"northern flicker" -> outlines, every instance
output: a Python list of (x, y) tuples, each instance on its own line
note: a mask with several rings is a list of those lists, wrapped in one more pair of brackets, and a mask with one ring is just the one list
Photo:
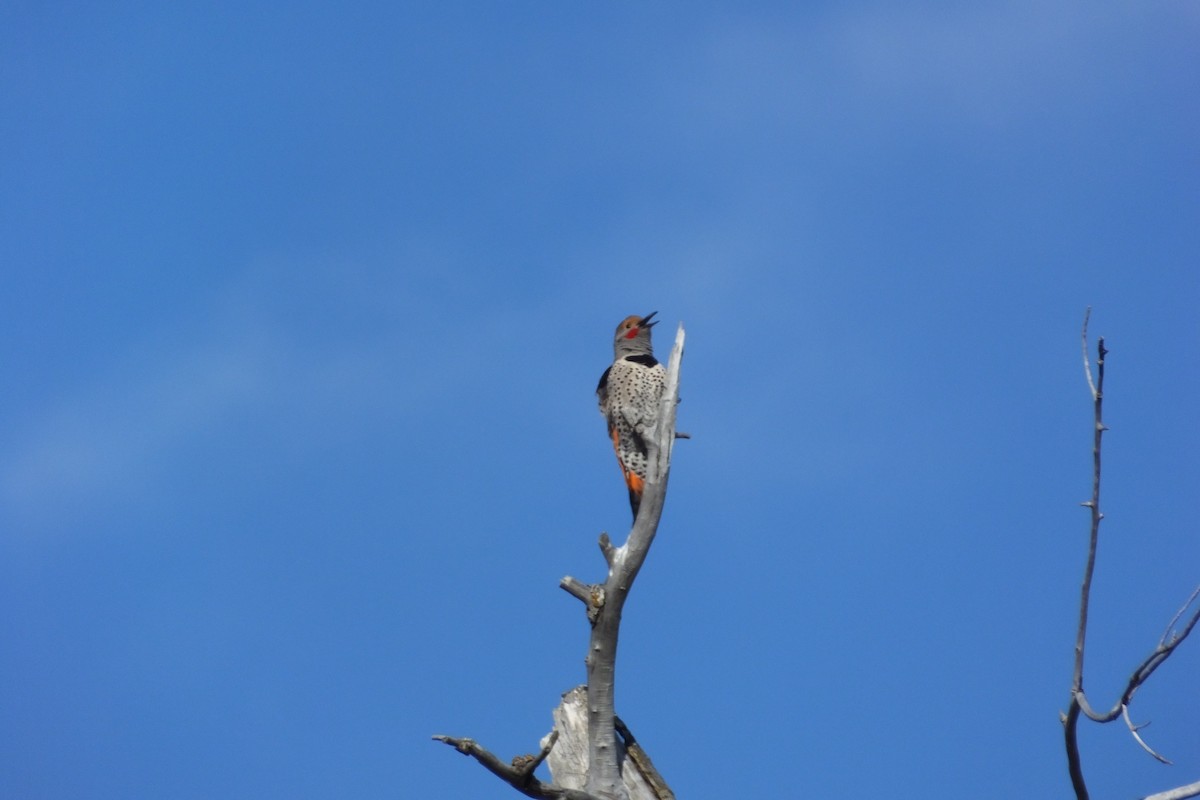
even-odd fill
[(608, 431), (628, 490), (633, 515), (636, 520), (647, 474), (647, 448), (645, 440), (656, 419), (665, 381), (665, 368), (652, 356), (651, 329), (658, 321), (651, 321), (657, 311), (644, 316), (630, 315), (617, 326), (614, 338), (614, 361), (602, 375), (597, 388), (600, 411), (606, 417)]

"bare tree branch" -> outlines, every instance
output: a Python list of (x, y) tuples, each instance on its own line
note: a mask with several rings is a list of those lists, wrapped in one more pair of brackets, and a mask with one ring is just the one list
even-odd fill
[(1172, 646), (1176, 644), (1189, 634), (1191, 630), (1195, 626), (1200, 615), (1200, 609), (1195, 613), (1185, 627), (1184, 632), (1171, 635), (1179, 620), (1187, 610), (1200, 596), (1200, 586), (1199, 584), (1189, 597), (1172, 618), (1160, 639), (1160, 646)]
[(599, 537), (598, 543), (607, 565), (611, 568), (613, 564), (614, 557), (616, 552), (607, 533), (603, 531)]
[[(1171, 632), (1174, 628), (1174, 621), (1165, 633), (1159, 644), (1132, 673), (1121, 696), (1111, 709), (1103, 713), (1096, 712), (1091, 706), (1082, 690), (1078, 691), (1077, 698), (1084, 715), (1096, 722), (1107, 723), (1117, 718), (1122, 712), (1122, 708), (1130, 703), (1137, 690), (1188, 636), (1200, 621), (1200, 608), (1196, 609), (1183, 629), (1171, 636)], [(1182, 613), (1197, 598), (1198, 588), (1175, 616), (1176, 621)]]
[[(1091, 310), (1089, 306), (1084, 318), (1081, 335), (1085, 373), (1094, 408), (1092, 496), (1080, 505), (1089, 508), (1091, 520), (1087, 558), (1080, 593), (1080, 610), (1076, 638), (1071, 693), (1067, 712), (1061, 715), (1070, 776), (1077, 800), (1088, 800), (1089, 796), (1083, 772), (1078, 744), (1077, 725), (1081, 714), (1098, 723), (1108, 723), (1122, 715), (1132, 736), (1139, 745), (1160, 762), (1172, 763), (1147, 745), (1138, 731), (1146, 725), (1133, 725), (1127, 708), (1137, 690), (1188, 636), (1200, 620), (1200, 607), (1193, 613), (1182, 630), (1176, 632), (1176, 625), (1200, 594), (1200, 586), (1196, 589), (1171, 620), (1157, 646), (1132, 673), (1121, 696), (1109, 711), (1102, 713), (1096, 712), (1089, 703), (1083, 687), (1084, 658), (1090, 596), (1097, 551), (1100, 523), (1103, 518), (1100, 505), (1102, 436), (1107, 429), (1102, 418), (1106, 349), (1102, 336), (1097, 341), (1096, 373), (1094, 378), (1088, 352), (1087, 328)], [(1152, 796), (1155, 800), (1190, 797), (1200, 793), (1172, 794), (1190, 787), (1181, 787), (1177, 790)]]
[(1073, 695), (1066, 714), (1061, 715), (1064, 732), (1068, 764), (1068, 769), (1077, 800), (1089, 800), (1089, 797), (1083, 772), (1078, 744), (1078, 720), (1080, 713), (1079, 706)]
[(1200, 781), (1194, 783), (1144, 797), (1142, 800), (1186, 800), (1186, 799), (1200, 796)]
[(605, 590), (603, 585), (594, 584), (588, 585), (570, 576), (566, 576), (560, 582), (560, 587), (583, 602), (586, 607), (589, 622), (594, 625), (597, 617), (605, 601)]
[(587, 792), (576, 789), (568, 789), (544, 783), (533, 776), (533, 772), (549, 754), (557, 740), (557, 733), (553, 731), (537, 756), (519, 756), (513, 759), (514, 765), (505, 764), (493, 754), (471, 739), (437, 735), (432, 738), (450, 745), (463, 754), (472, 757), (488, 770), (525, 795), (534, 798), (555, 798), (559, 800), (600, 800)]
[(571, 576), (566, 576), (560, 580), (560, 587), (589, 606), (592, 602), (592, 586), (586, 584)]
[(1091, 523), (1088, 554), (1081, 589), (1080, 612), (1076, 638), (1072, 692), (1077, 695), (1082, 693), (1084, 654), (1091, 586), (1094, 570), (1100, 523), (1103, 517), (1100, 510), (1101, 448), (1103, 434), (1106, 429), (1102, 420), (1103, 388), (1106, 350), (1102, 336), (1098, 341), (1097, 380), (1093, 383), (1091, 368), (1087, 358), (1087, 324), (1090, 308), (1085, 316), (1083, 332), (1085, 372), (1093, 400), (1094, 412), (1093, 451), (1093, 475), (1091, 499), (1081, 504), (1090, 509)]
[(1171, 765), (1172, 762), (1152, 749), (1144, 740), (1140, 735), (1139, 731), (1149, 725), (1149, 722), (1135, 725), (1130, 718), (1127, 705), (1122, 705), (1122, 715), (1128, 729), (1133, 737), (1142, 748), (1149, 754), (1161, 763)]
[(1085, 316), (1082, 327), (1081, 338), (1082, 354), (1086, 377), (1091, 396), (1095, 399), (1098, 393), (1096, 385), (1093, 381), (1092, 372), (1089, 360), (1087, 333), (1088, 324), (1090, 317), (1091, 308), (1089, 305), (1085, 312)]
[(548, 756), (554, 747), (559, 737), (558, 729), (553, 729), (545, 739), (541, 749), (537, 755), (527, 755), (514, 757), (513, 766), (526, 775), (531, 775)]
[(1101, 445), (1103, 431), (1102, 412), (1105, 347), (1101, 338), (1098, 344), (1098, 381), (1094, 381), (1088, 354), (1087, 328), (1091, 309), (1088, 306), (1083, 323), (1081, 337), (1085, 373), (1094, 408), (1092, 498), (1081, 505), (1089, 508), (1091, 519), (1088, 553), (1081, 588), (1080, 611), (1075, 644), (1071, 696), (1068, 711), (1063, 720), (1069, 772), (1077, 800), (1089, 800), (1078, 744), (1077, 729), (1083, 695), (1083, 668), (1091, 583), (1093, 577), (1100, 522), (1102, 518), (1100, 507)]

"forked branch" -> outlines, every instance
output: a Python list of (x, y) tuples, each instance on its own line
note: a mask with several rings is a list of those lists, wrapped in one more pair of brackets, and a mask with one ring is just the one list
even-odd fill
[[(1196, 608), (1180, 630), (1175, 627), (1200, 596), (1199, 586), (1172, 619), (1157, 646), (1132, 673), (1121, 696), (1107, 712), (1096, 712), (1090, 704), (1083, 688), (1084, 659), (1090, 594), (1096, 558), (1100, 525), (1103, 518), (1100, 505), (1102, 436), (1107, 429), (1102, 417), (1106, 348), (1102, 337), (1098, 339), (1095, 377), (1089, 358), (1087, 333), (1090, 307), (1084, 317), (1081, 338), (1085, 374), (1093, 402), (1094, 418), (1092, 496), (1080, 505), (1089, 508), (1091, 521), (1088, 550), (1080, 596), (1080, 610), (1076, 637), (1071, 694), (1067, 712), (1062, 717), (1069, 772), (1077, 800), (1088, 800), (1089, 796), (1083, 772), (1078, 744), (1077, 727), (1081, 715), (1100, 723), (1108, 723), (1122, 716), (1135, 740), (1149, 753), (1161, 762), (1171, 763), (1146, 743), (1138, 731), (1145, 725), (1134, 725), (1129, 716), (1128, 708), (1137, 690), (1189, 635), (1200, 620), (1200, 607)], [(1181, 799), (1200, 795), (1200, 783), (1152, 796), (1154, 800)]]

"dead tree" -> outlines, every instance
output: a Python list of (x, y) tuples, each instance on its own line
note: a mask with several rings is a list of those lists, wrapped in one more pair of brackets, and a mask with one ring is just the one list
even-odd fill
[[(1136, 742), (1159, 762), (1170, 764), (1168, 760), (1151, 748), (1138, 732), (1142, 726), (1132, 722), (1128, 708), (1136, 692), (1189, 635), (1200, 620), (1200, 607), (1193, 610), (1181, 627), (1177, 626), (1200, 596), (1200, 587), (1196, 588), (1168, 624), (1156, 647), (1133, 671), (1121, 695), (1109, 710), (1098, 712), (1090, 704), (1083, 688), (1084, 650), (1087, 628), (1089, 602), (1102, 515), (1100, 507), (1102, 437), (1107, 428), (1101, 419), (1107, 350), (1102, 337), (1098, 339), (1096, 373), (1094, 377), (1089, 357), (1087, 334), (1090, 307), (1085, 315), (1081, 336), (1085, 373), (1094, 408), (1092, 496), (1081, 504), (1090, 510), (1091, 525), (1088, 550), (1081, 590), (1080, 610), (1074, 653), (1074, 666), (1068, 710), (1062, 715), (1069, 773), (1077, 800), (1089, 800), (1078, 744), (1077, 729), (1081, 714), (1098, 723), (1108, 723), (1122, 717)], [(1142, 800), (1180, 800), (1200, 796), (1200, 781), (1148, 796)]]
[[(624, 723), (615, 714), (615, 670), (619, 628), (624, 604), (657, 532), (665, 498), (674, 441), (680, 365), (685, 335), (681, 324), (668, 361), (665, 387), (655, 424), (646, 437), (648, 452), (647, 477), (638, 513), (625, 544), (615, 547), (604, 532), (598, 542), (608, 568), (607, 578), (599, 584), (586, 584), (570, 576), (563, 578), (559, 586), (585, 604), (591, 631), (586, 660), (587, 684), (566, 693), (554, 713), (555, 727), (541, 742), (539, 753), (515, 757), (508, 765), (471, 739), (438, 735), (433, 737), (468, 755), (527, 797), (572, 800), (671, 800), (675, 797)], [(548, 758), (553, 782), (545, 783), (534, 776), (535, 769)]]

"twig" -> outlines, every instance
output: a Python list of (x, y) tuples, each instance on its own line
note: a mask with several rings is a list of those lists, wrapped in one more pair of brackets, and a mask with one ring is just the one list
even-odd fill
[(1179, 609), (1168, 624), (1160, 640), (1160, 645), (1164, 646), (1170, 644), (1172, 645), (1188, 634), (1192, 628), (1196, 625), (1197, 616), (1200, 616), (1200, 610), (1194, 615), (1186, 627), (1184, 633), (1180, 634), (1176, 634), (1173, 639), (1171, 635), (1175, 626), (1186, 611), (1200, 596), (1200, 586), (1199, 584), (1186, 601)]
[(612, 568), (616, 555), (616, 551), (612, 544), (607, 532), (601, 532), (598, 540), (598, 544), (608, 566)]
[(1128, 710), (1128, 705), (1121, 705), (1123, 717), (1128, 729), (1133, 737), (1144, 750), (1161, 763), (1171, 765), (1172, 762), (1152, 749), (1142, 738), (1139, 732), (1141, 729), (1149, 725), (1149, 722), (1139, 725), (1135, 725), (1130, 718)]
[(1088, 323), (1090, 318), (1091, 306), (1088, 306), (1085, 312), (1085, 316), (1082, 327), (1081, 340), (1083, 361), (1089, 390), (1094, 400), (1097, 395), (1097, 389), (1093, 381), (1091, 368), (1089, 360), (1087, 333)]
[(559, 738), (559, 731), (555, 728), (546, 738), (546, 742), (536, 756), (527, 755), (514, 757), (513, 766), (526, 776), (531, 775), (549, 755)]
[(575, 789), (567, 789), (542, 782), (533, 776), (533, 771), (546, 758), (558, 738), (552, 734), (550, 740), (537, 756), (519, 757), (513, 761), (522, 761), (522, 765), (518, 767), (503, 763), (500, 759), (470, 738), (459, 738), (436, 734), (432, 738), (454, 747), (459, 752), (473, 758), (488, 770), (525, 795), (534, 798), (554, 798), (558, 800), (601, 800), (588, 792)]

